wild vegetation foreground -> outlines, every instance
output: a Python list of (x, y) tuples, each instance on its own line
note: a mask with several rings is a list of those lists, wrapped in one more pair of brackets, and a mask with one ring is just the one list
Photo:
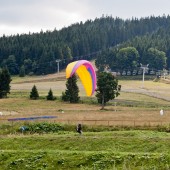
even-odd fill
[[(156, 130), (155, 131), (145, 130), (130, 130), (122, 129), (111, 131), (104, 131), (107, 129), (103, 129), (97, 127), (93, 128), (84, 127), (83, 135), (80, 135), (75, 132), (73, 126), (59, 126), (58, 132), (52, 133), (32, 133), (24, 133), (19, 132), (18, 126), (14, 125), (12, 134), (1, 135), (0, 146), (0, 169), (4, 170), (11, 169), (169, 169), (170, 167), (170, 133)], [(44, 127), (48, 131), (49, 125), (44, 123)], [(0, 129), (5, 129), (2, 125)], [(70, 131), (65, 131), (66, 129), (70, 129)], [(10, 128), (6, 125), (6, 129)], [(93, 132), (97, 130), (101, 132)]]

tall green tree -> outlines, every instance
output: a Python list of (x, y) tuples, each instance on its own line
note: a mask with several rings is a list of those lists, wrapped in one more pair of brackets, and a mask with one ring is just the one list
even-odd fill
[(71, 60), (73, 58), (71, 53), (71, 49), (67, 46), (65, 46), (63, 50), (63, 55), (64, 55), (66, 59), (70, 59)]
[(13, 75), (18, 74), (18, 70), (19, 72), (18, 67), (16, 61), (16, 57), (13, 55), (9, 55), (8, 59), (6, 60), (5, 61), (5, 67), (6, 65), (11, 75)]
[(28, 74), (30, 71), (31, 73), (32, 67), (32, 63), (31, 59), (25, 59), (24, 62), (25, 73)]
[(80, 99), (79, 94), (79, 89), (77, 85), (77, 76), (74, 74), (72, 77), (68, 78), (66, 84), (66, 88), (65, 92), (62, 93), (62, 100), (65, 101), (69, 101), (71, 103), (78, 103)]
[(30, 99), (31, 99), (35, 100), (39, 98), (39, 94), (37, 89), (35, 85), (34, 85), (30, 93)]
[(107, 60), (109, 55), (110, 50), (109, 52), (109, 50), (105, 50), (101, 52), (102, 53), (98, 55), (97, 60), (95, 60), (95, 64), (98, 69), (100, 72), (105, 70), (105, 68), (107, 68), (109, 64), (109, 61)]
[(121, 69), (122, 70), (126, 69), (127, 70), (133, 71), (133, 69), (135, 69), (137, 67), (139, 58), (139, 54), (137, 50), (135, 49), (137, 48), (131, 47), (127, 47), (125, 48), (121, 48), (117, 54), (117, 58), (118, 64)]
[(166, 62), (167, 58), (165, 52), (158, 50), (155, 48), (149, 48), (147, 52), (147, 58), (145, 62), (147, 63), (145, 64), (149, 64), (149, 67), (152, 68), (160, 70), (164, 70), (162, 69), (166, 67)]
[(25, 69), (24, 65), (22, 65), (19, 72), (19, 76), (21, 77), (25, 77)]
[(99, 104), (100, 103), (102, 106), (101, 110), (102, 109), (104, 109), (105, 104), (110, 100), (111, 100), (118, 96), (119, 95), (120, 95), (119, 91), (121, 90), (121, 86), (119, 84), (118, 86), (118, 81), (111, 73), (101, 72), (97, 74), (97, 87), (96, 92), (97, 92), (96, 96)]
[(12, 81), (11, 76), (7, 68), (3, 68), (0, 72), (0, 98), (5, 98), (8, 96), (6, 95), (10, 93), (10, 82)]

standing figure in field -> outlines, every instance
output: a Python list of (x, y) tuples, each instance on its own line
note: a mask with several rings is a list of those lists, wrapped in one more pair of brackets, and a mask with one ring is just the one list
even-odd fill
[(78, 124), (77, 127), (77, 129), (76, 129), (79, 134), (82, 134), (82, 128), (81, 124)]

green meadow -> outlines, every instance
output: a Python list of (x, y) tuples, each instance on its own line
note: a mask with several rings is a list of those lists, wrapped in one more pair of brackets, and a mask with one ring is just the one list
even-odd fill
[[(15, 125), (16, 131), (5, 135), (1, 135), (0, 146), (1, 149), (0, 154), (0, 169), (4, 170), (11, 169), (76, 169), (145, 169), (170, 169), (170, 133), (157, 130), (134, 130), (132, 129), (128, 130), (119, 128), (118, 130), (106, 131), (96, 127), (89, 129), (88, 128), (80, 135), (73, 131), (58, 130), (58, 132), (38, 133), (27, 132), (26, 134), (19, 132)], [(67, 129), (73, 129), (73, 127), (67, 127)], [(97, 128), (100, 132), (94, 132)], [(48, 126), (46, 123), (46, 129)], [(6, 127), (7, 130), (10, 127)]]
[[(147, 80), (144, 88), (141, 88), (141, 80), (119, 80), (122, 86), (122, 90), (120, 96), (106, 105), (105, 110), (100, 110), (101, 106), (97, 104), (95, 97), (87, 98), (84, 93), (80, 82), (79, 82), (81, 102), (77, 104), (64, 103), (60, 100), (60, 96), (65, 87), (65, 80), (62, 76), (54, 79), (54, 77), (43, 77), (44, 79), (40, 77), (27, 77), (23, 79), (15, 77), (11, 85), (11, 93), (7, 99), (0, 100), (0, 111), (4, 113), (0, 118), (0, 170), (57, 170), (149, 170), (170, 170), (170, 164), (170, 104), (168, 99), (170, 90), (169, 84)], [(9, 122), (8, 119), (12, 118), (38, 116), (44, 115), (53, 115), (58, 117), (54, 120), (28, 121), (23, 121)], [(40, 100), (29, 100), (29, 92), (34, 84), (37, 85), (40, 95)], [(57, 98), (55, 101), (46, 101), (45, 97), (51, 86), (54, 94)], [(83, 122), (83, 134), (79, 135), (76, 131), (76, 124), (81, 121)], [(102, 124), (103, 120), (112, 121), (112, 124)], [(164, 108), (164, 115), (160, 117), (159, 110)], [(20, 131), (22, 126), (26, 127), (26, 131)], [(91, 125), (82, 121), (91, 120)], [(92, 120), (102, 123), (97, 125), (92, 122)], [(121, 124), (126, 122), (132, 122), (132, 124)], [(115, 126), (114, 120), (119, 120)], [(133, 122), (136, 121), (136, 126), (134, 126)], [(140, 120), (141, 125), (137, 125)], [(150, 122), (150, 124), (145, 124), (145, 122)], [(64, 111), (63, 115), (60, 110)]]

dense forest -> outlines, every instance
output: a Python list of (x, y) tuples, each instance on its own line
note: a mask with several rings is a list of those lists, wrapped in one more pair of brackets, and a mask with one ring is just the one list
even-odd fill
[(154, 69), (170, 68), (170, 50), (169, 46), (170, 42), (170, 16), (160, 16), (156, 17), (152, 16), (138, 19), (136, 18), (125, 20), (108, 16), (94, 19), (84, 22), (76, 23), (68, 27), (58, 30), (34, 33), (11, 36), (6, 36), (0, 37), (0, 67), (7, 67), (12, 75), (22, 73), (31, 75), (34, 74), (45, 74), (57, 72), (57, 64), (56, 60), (60, 60), (60, 67), (64, 68), (69, 62), (80, 59), (85, 59), (90, 60), (95, 58), (97, 67), (102, 70), (106, 67), (108, 67), (115, 71), (132, 70), (138, 67), (140, 63), (149, 64)]
[(133, 38), (127, 41), (110, 48), (103, 50), (100, 55), (98, 55), (96, 62), (97, 65), (100, 70), (104, 70), (104, 68), (109, 68), (117, 72), (130, 71), (132, 75), (133, 70), (139, 70), (140, 66), (141, 68), (141, 62), (144, 66), (149, 65), (149, 70), (154, 72), (163, 70), (166, 71), (170, 70), (170, 27), (166, 27), (168, 28), (160, 28), (156, 31), (150, 34), (147, 34), (143, 36), (136, 36)]

